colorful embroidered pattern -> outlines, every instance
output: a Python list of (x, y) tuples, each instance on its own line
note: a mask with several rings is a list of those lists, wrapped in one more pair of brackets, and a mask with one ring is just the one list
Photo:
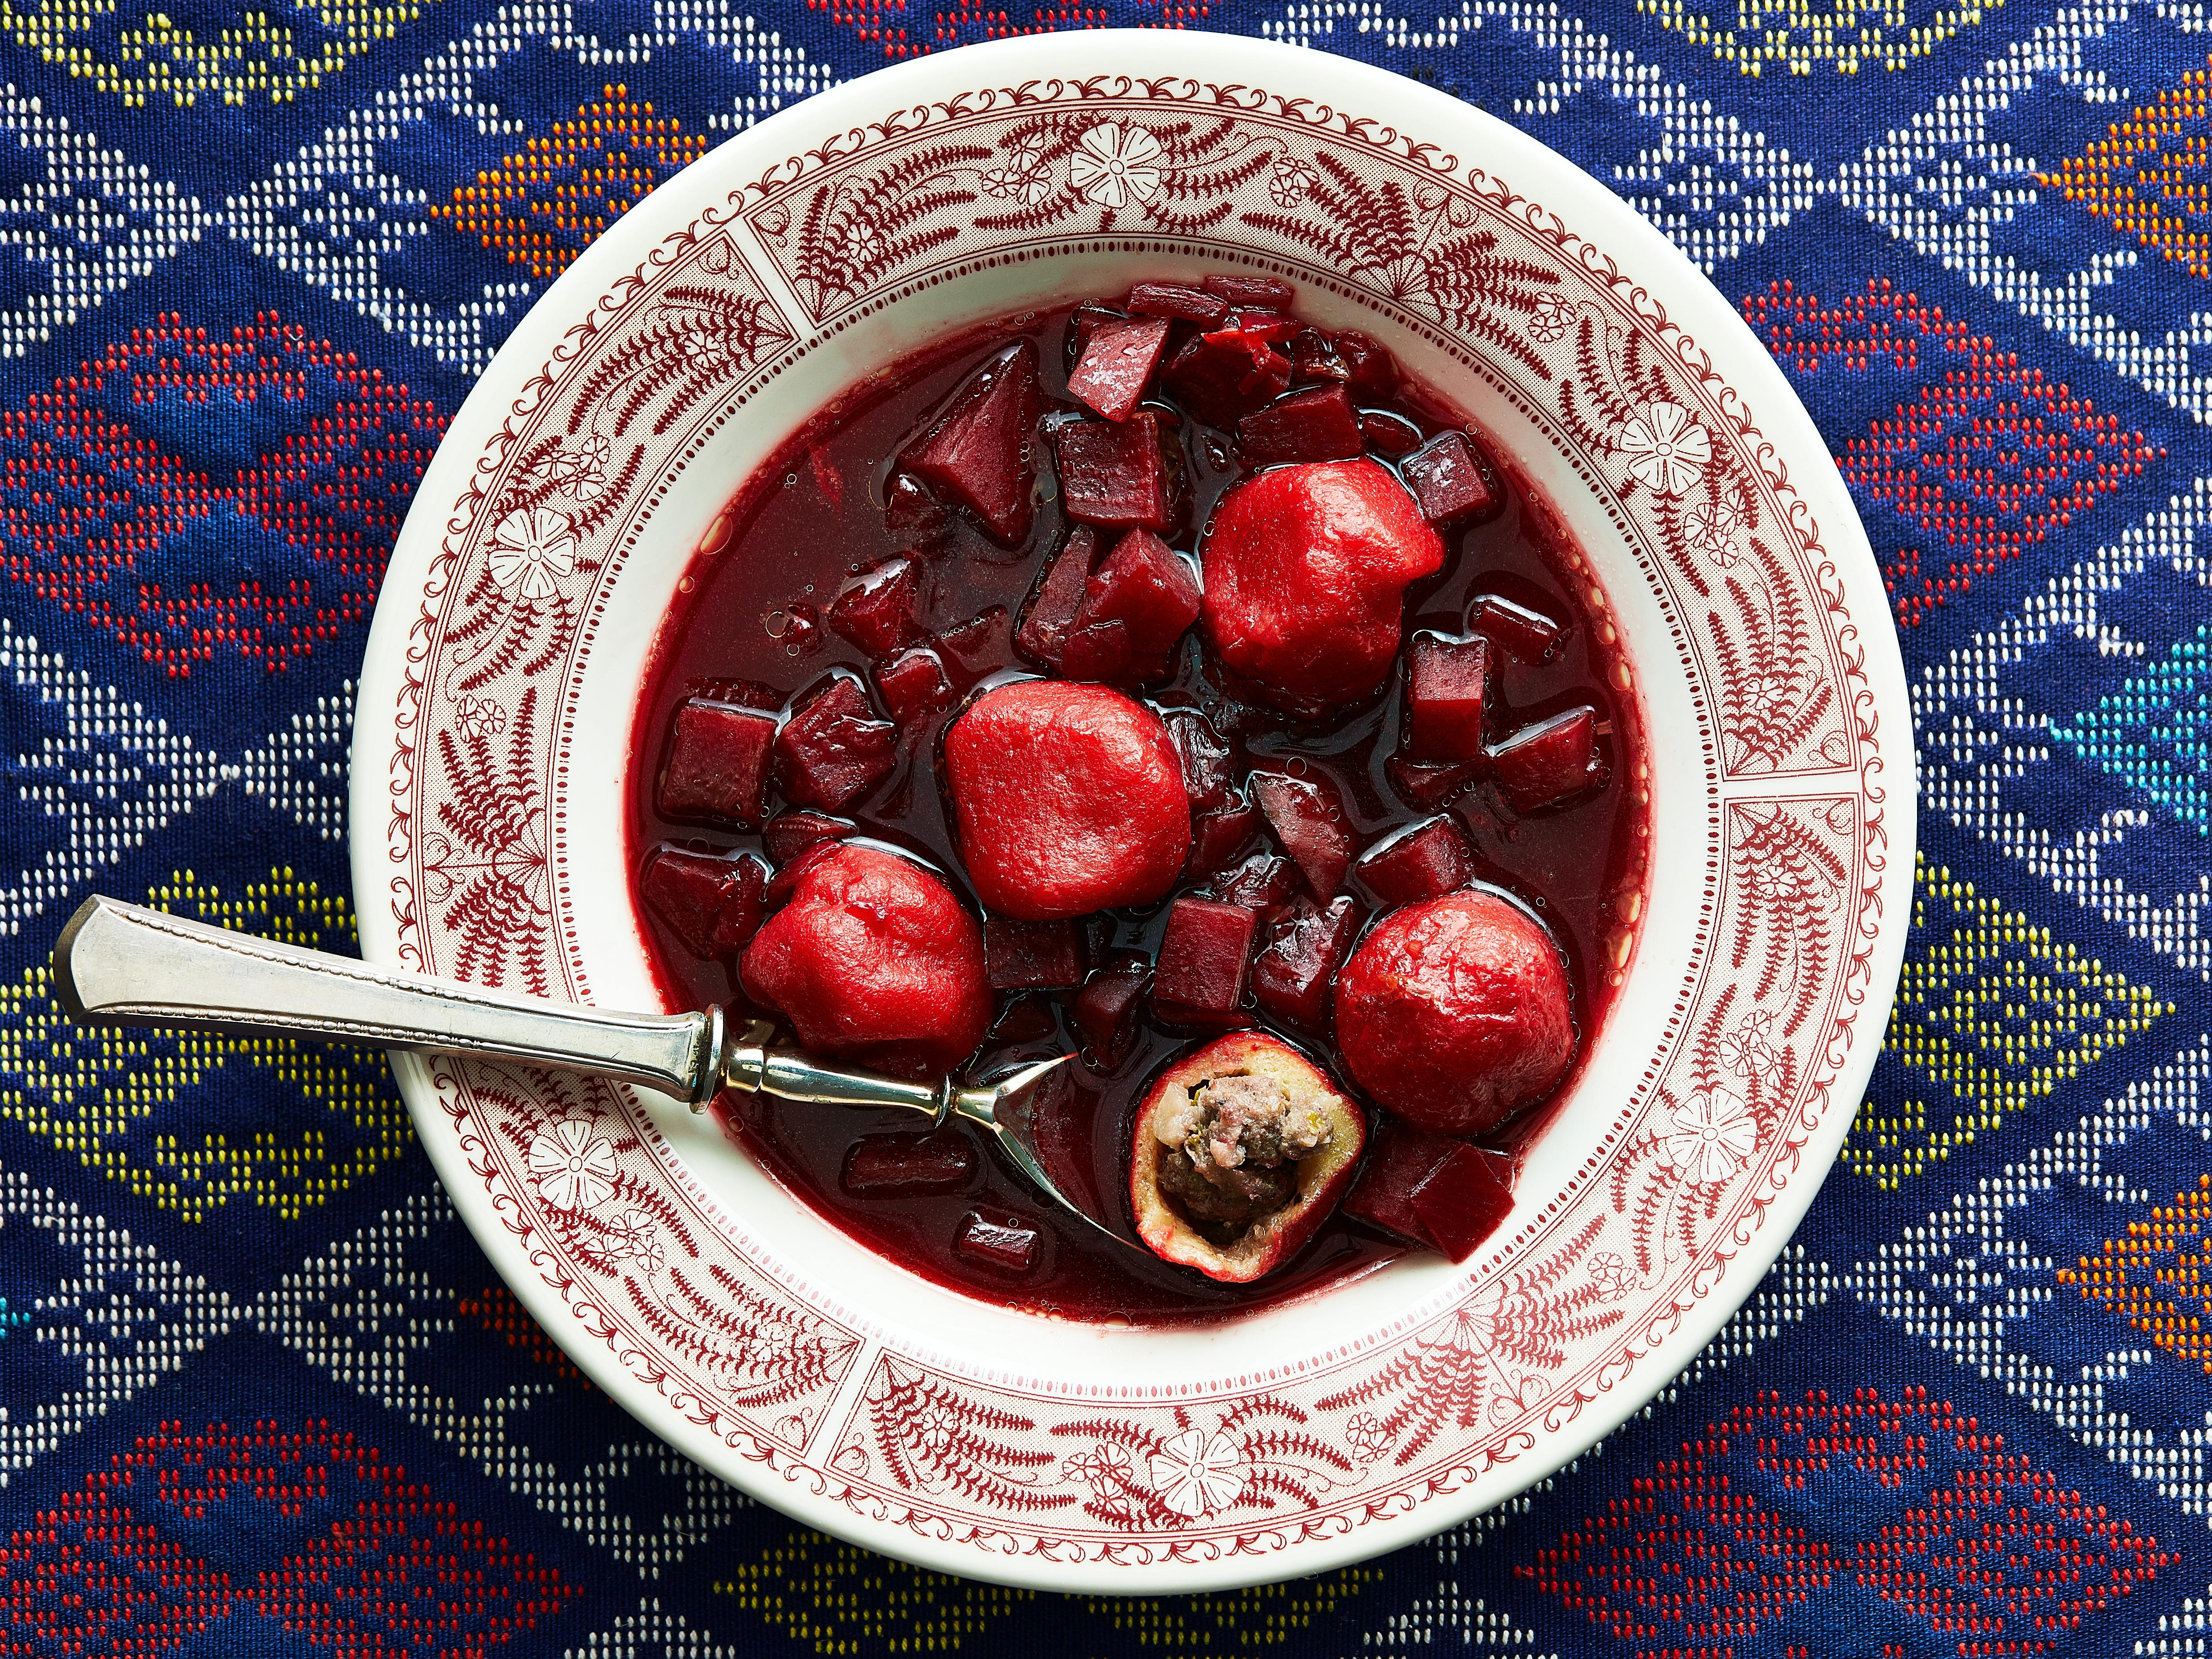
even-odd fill
[(2200, 278), (2212, 276), (2212, 173), (2208, 173), (2212, 125), (2208, 125), (2208, 88), (2212, 88), (2212, 71), (2202, 67), (2185, 72), (2177, 85), (2111, 126), (2106, 136), (2037, 179), (2112, 224), (2112, 228)]
[(526, 147), (453, 191), (452, 203), (429, 211), (542, 281), (556, 276), (610, 223), (649, 192), (663, 178), (706, 152), (707, 137), (684, 131), (678, 119), (657, 116), (650, 101), (633, 101), (625, 85), (608, 85), (599, 100), (580, 106), (570, 119), (555, 124), (550, 135), (531, 137)]
[[(180, 1424), (163, 1424), (11, 1534), (0, 1581), (0, 1613), (21, 1650), (161, 1651), (234, 1619), (247, 1628), (257, 1617), (288, 1632), (343, 1634), (345, 1652), (487, 1652), (527, 1635), (582, 1592), (503, 1539), (489, 1535), (353, 1436), (318, 1420), (292, 1429), (265, 1422), (240, 1432), (217, 1423), (188, 1433)], [(241, 1626), (232, 1638), (242, 1644), (263, 1639)], [(246, 1542), (282, 1553), (238, 1553)]]
[(1962, 32), (1978, 27), (2004, 0), (1942, 7), (1917, 18), (1895, 0), (1847, 0), (1825, 8), (1806, 0), (1784, 0), (1781, 4), (1740, 9), (1731, 20), (1694, 10), (1682, 0), (1638, 0), (1638, 9), (1700, 46), (1710, 46), (1716, 59), (1753, 77), (1771, 68), (1805, 76), (1825, 68), (1849, 76), (1866, 68), (1900, 70)]
[(27, 0), (21, 10), (10, 0), (0, 8), (0, 23), (21, 46), (37, 52), (42, 60), (135, 106), (166, 100), (186, 108), (206, 98), (227, 106), (283, 104), (313, 91), (377, 42), (389, 38), (422, 12), (422, 0), (399, 0), (384, 6), (349, 0), (322, 4), (295, 0), (290, 12), (241, 11), (203, 35), (160, 13), (143, 14), (137, 27), (121, 27), (115, 0)]
[(2212, 1255), (2204, 1237), (2205, 1224), (2212, 1217), (2212, 1176), (2203, 1176), (2193, 1189), (2178, 1193), (2171, 1205), (2153, 1207), (2147, 1220), (2130, 1223), (2124, 1238), (2106, 1240), (2098, 1255), (2080, 1257), (2075, 1266), (2057, 1270), (2057, 1282), (2078, 1286), (2084, 1299), (2101, 1302), (2127, 1319), (2130, 1328), (2148, 1337), (2157, 1347), (2212, 1372)]
[[(52, 994), (51, 969), (40, 964), (0, 991), (0, 1051), (11, 1076), (0, 1112), (92, 1169), (186, 1220), (203, 1220), (216, 1208), (241, 1198), (290, 1220), (370, 1176), (413, 1144), (405, 1113), (382, 1063), (374, 1054), (276, 1038), (245, 1042), (199, 1032), (83, 1030), (70, 1022)], [(146, 895), (151, 906), (313, 949), (353, 949), (354, 920), (346, 903), (280, 870), (232, 902), (185, 873)], [(185, 1101), (214, 1085), (234, 1058), (269, 1073), (317, 1112), (309, 1127), (180, 1133)]]
[(2177, 641), (2164, 659), (2114, 691), (2099, 696), (2096, 705), (2051, 726), (2053, 738), (2071, 744), (2079, 756), (2122, 781), (2203, 835), (2212, 835), (2212, 793), (2206, 788), (2206, 773), (2212, 769), (2212, 655), (2207, 653), (2212, 626), (2200, 625), (2193, 634)]
[[(181, 678), (222, 653), (235, 652), (278, 672), (367, 616), (392, 538), (445, 423), (435, 410), (340, 349), (264, 313), (217, 339), (167, 314), (0, 418), (0, 569), (38, 599), (80, 614), (148, 660)], [(195, 465), (180, 449), (218, 406), (260, 441), (228, 477)], [(260, 575), (264, 545), (305, 552), (293, 574)], [(211, 536), (236, 548), (230, 574), (196, 555)]]
[[(2203, 21), (2186, 6), (1809, 0), (1735, 11), (1698, 1), (1118, 0), (1013, 8), (895, 0), (596, 0), (590, 6), (419, 0), (174, 9), (16, 0), (0, 15), (0, 1659), (185, 1659), (230, 1651), (665, 1659), (994, 1653), (1510, 1659), (2191, 1659), (2212, 1642), (2206, 1134), (2212, 1132), (2212, 744), (2209, 88)], [(1779, 362), (1844, 471), (1896, 605), (1917, 719), (1923, 860), (1902, 993), (1843, 1157), (1794, 1243), (1698, 1363), (1607, 1441), (1496, 1512), (1376, 1560), (1250, 1591), (1145, 1601), (1014, 1590), (916, 1571), (799, 1528), (672, 1454), (592, 1385), (487, 1265), (445, 1199), (379, 1055), (316, 1045), (70, 1028), (54, 1003), (47, 953), (75, 905), (102, 890), (322, 948), (352, 949), (348, 830), (349, 754), (368, 619), (403, 518), (442, 432), (501, 340), (596, 234), (725, 137), (875, 65), (984, 39), (1064, 29), (1066, 76), (1092, 74), (1079, 31), (1127, 24), (1228, 29), (1374, 63), (1476, 103), (1570, 155), (1707, 271)], [(1348, 1506), (1425, 1426), (1509, 1395), (1556, 1331), (1623, 1316), (1713, 1223), (1687, 1174), (1642, 1251), (1592, 1249), (1500, 1310), (1438, 1330), (1393, 1401), (1348, 1402), (1324, 1468)], [(431, 869), (486, 919), (545, 902), (526, 876), (543, 826), (498, 809), (519, 723), (557, 717), (476, 690), (424, 743), (479, 761), (486, 809)], [(875, 1456), (870, 1408), (904, 1386), (668, 1273), (659, 1317), (726, 1322), (729, 1364), (831, 1378), (790, 1404), (788, 1431)], [(777, 349), (817, 299), (866, 305), (884, 231), (856, 218), (747, 316), (699, 317), (674, 366), (708, 375)], [(1462, 228), (1409, 194), (1334, 275), (1442, 292)], [(997, 1438), (998, 1475), (1109, 1510), (1139, 1492), (1109, 1445)], [(1779, 1004), (1719, 1034), (1712, 1113), (1751, 1089), (1763, 1052), (1825, 1040)], [(1199, 1436), (1182, 1468), (1237, 1490), (1313, 1422)], [(1756, 601), (1769, 532), (1704, 512), (1682, 551)], [(1786, 726), (1822, 684), (1776, 621), (1743, 693)], [(1235, 210), (1308, 222), (1314, 183), (1269, 149), (1232, 187)], [(1012, 147), (914, 192), (1067, 187)], [(1789, 765), (1827, 766), (1856, 713), (1834, 696)], [(1784, 775), (1774, 826), (1729, 819), (1734, 853), (1833, 791)], [(589, 486), (596, 434), (576, 433), (543, 480)], [(1196, 1520), (1179, 1544), (1194, 1574), (1236, 1571)], [(917, 1413), (898, 1449), (925, 1476), (942, 1422)], [(1783, 858), (1761, 879), (1826, 893), (1833, 872)], [(1513, 331), (1567, 325), (1540, 306), (1505, 313)]]
[(1843, 1155), (1848, 1165), (1891, 1187), (2002, 1127), (2006, 1118), (2122, 1048), (2174, 1008), (2018, 915), (1922, 859), (1912, 939), (1890, 1018), (1886, 1052), (1948, 1092), (1946, 1106), (1911, 1098), (1886, 1110), (1871, 1097), (1862, 1109)]
[[(1769, 1394), (1735, 1408), (1652, 1468), (1631, 1497), (1615, 1499), (1536, 1555), (1527, 1573), (1566, 1607), (1607, 1631), (1640, 1659), (1722, 1659), (1778, 1625), (1809, 1637), (1825, 1601), (1846, 1584), (1871, 1594), (1930, 1638), (1961, 1635), (1959, 1654), (2039, 1655), (2067, 1652), (2097, 1630), (2100, 1613), (2146, 1589), (2179, 1558), (2007, 1445), (2004, 1436), (1917, 1387), (1893, 1400), (1865, 1387), (1840, 1400), (1818, 1389), (1793, 1402)], [(1815, 1520), (1826, 1504), (1846, 1504), (1859, 1514), (1864, 1530), (1847, 1547), (1830, 1539)]]
[(1836, 457), (1848, 483), (1912, 542), (1885, 556), (1884, 569), (1901, 623), (1914, 625), (2008, 562), (2075, 521), (2160, 457), (2150, 441), (1996, 343), (1880, 278), (1832, 308), (1784, 280), (1747, 301), (1744, 313), (1779, 358), (1808, 376), (1826, 364), (1864, 374), (1879, 368), (1921, 382), (1916, 394), (1849, 441)]

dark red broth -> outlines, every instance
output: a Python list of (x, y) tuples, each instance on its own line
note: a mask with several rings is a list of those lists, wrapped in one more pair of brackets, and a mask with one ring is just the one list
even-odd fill
[[(656, 812), (656, 776), (672, 713), (702, 681), (764, 682), (795, 702), (833, 668), (867, 671), (866, 656), (819, 622), (848, 576), (915, 545), (910, 530), (887, 525), (884, 505), (896, 455), (982, 358), (1024, 333), (1037, 342), (1049, 422), (1066, 400), (1068, 310), (1007, 319), (889, 368), (840, 398), (734, 492), (719, 549), (696, 557), (663, 632), (633, 735), (628, 793), (632, 892), (647, 853), (663, 842), (718, 851), (760, 848), (759, 835), (714, 835)], [(1293, 1261), (1256, 1284), (1225, 1285), (1097, 1237), (1043, 1200), (972, 1130), (976, 1172), (964, 1190), (935, 1195), (855, 1199), (841, 1189), (842, 1166), (858, 1138), (922, 1127), (912, 1116), (726, 1097), (718, 1109), (733, 1138), (788, 1189), (856, 1240), (927, 1279), (987, 1300), (1083, 1319), (1164, 1322), (1205, 1319), (1273, 1303), (1379, 1267), (1407, 1247), (1338, 1213)], [(1571, 625), (1552, 661), (1504, 660), (1505, 730), (1579, 702), (1594, 702), (1609, 721), (1607, 781), (1566, 805), (1519, 817), (1480, 781), (1448, 805), (1474, 837), (1487, 879), (1518, 895), (1551, 926), (1569, 959), (1583, 1053), (1613, 994), (1606, 954), (1632, 924), (1644, 882), (1646, 839), (1636, 711), (1579, 596), (1589, 582), (1547, 516), (1509, 474), (1503, 514), (1448, 535), (1445, 568), (1407, 592), (1405, 629), (1465, 630), (1471, 598), (1489, 592), (1531, 604)], [(1243, 734), (1250, 761), (1300, 763), (1334, 777), (1363, 845), (1429, 812), (1395, 794), (1383, 767), (1396, 744), (1401, 695), (1395, 686), (1332, 722), (1304, 726), (1232, 701), (1211, 673), (1200, 627), (1185, 637), (1174, 679), (1136, 694), (1158, 709), (1195, 708)], [(1146, 1023), (1129, 1055), (1109, 1071), (1073, 1062), (1045, 1105), (1056, 1160), (1129, 1237), (1126, 1137), (1148, 1079), (1201, 1035)], [(1068, 530), (1054, 494), (1048, 446), (1040, 444), (1036, 526), (1021, 549), (1001, 548), (955, 511), (926, 572), (916, 620), (934, 635), (999, 606), (1018, 619), (1042, 565)], [(902, 732), (897, 770), (848, 811), (866, 835), (921, 855), (974, 906), (933, 769), (942, 718), (920, 732)], [(1005, 994), (981, 1060), (990, 1064), (1080, 1048), (1064, 992)], [(725, 964), (697, 959), (641, 905), (655, 969), (672, 1007), (745, 1003)], [(1184, 420), (1187, 511), (1174, 545), (1190, 550), (1218, 496), (1239, 476), (1225, 435)], [(1042, 1259), (1018, 1277), (955, 1252), (955, 1237), (970, 1214), (1041, 1225)], [(1098, 919), (1112, 948), (1155, 951), (1168, 905)], [(1386, 405), (1431, 434), (1458, 424), (1441, 401), (1403, 385)], [(1000, 629), (987, 667), (1032, 674)], [(1279, 1034), (1333, 1067), (1332, 1045), (1284, 1026)], [(1547, 1110), (1540, 1104), (1498, 1141), (1522, 1146)]]

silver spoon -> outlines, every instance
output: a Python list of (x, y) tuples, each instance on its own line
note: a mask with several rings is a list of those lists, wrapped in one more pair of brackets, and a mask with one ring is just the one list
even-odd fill
[(52, 954), (59, 999), (73, 1019), (92, 1024), (179, 1026), (313, 1038), (392, 1049), (497, 1055), (620, 1079), (674, 1098), (701, 1113), (721, 1090), (766, 1094), (801, 1103), (908, 1109), (939, 1125), (956, 1116), (985, 1128), (1043, 1194), (1119, 1243), (1129, 1243), (1073, 1200), (1048, 1174), (1036, 1152), (1031, 1111), (1036, 1084), (1074, 1054), (1032, 1062), (994, 1080), (913, 1082), (821, 1065), (800, 1053), (763, 1047), (768, 1028), (756, 1022), (734, 1031), (720, 1007), (674, 1016), (631, 1014), (537, 999), (363, 963), (190, 921), (98, 896), (85, 902), (64, 928)]

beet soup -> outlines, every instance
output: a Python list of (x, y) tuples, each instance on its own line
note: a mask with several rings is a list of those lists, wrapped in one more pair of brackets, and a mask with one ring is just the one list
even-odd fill
[[(726, 1096), (714, 1109), (743, 1150), (835, 1226), (913, 1272), (971, 1296), (1073, 1318), (1160, 1323), (1210, 1319), (1309, 1291), (1422, 1248), (1463, 1259), (1503, 1215), (1521, 1158), (1587, 1054), (1624, 970), (1648, 869), (1640, 717), (1610, 623), (1585, 603), (1595, 579), (1555, 522), (1460, 416), (1364, 337), (1307, 326), (1285, 283), (1228, 276), (1004, 319), (895, 364), (839, 397), (734, 494), (714, 546), (683, 576), (632, 733), (628, 873), (657, 974), (671, 1006), (760, 1015), (823, 1060), (923, 1076), (1074, 1053), (1037, 1101), (1041, 1151), (1063, 1185), (1133, 1243), (1103, 1240), (1030, 1188), (979, 1129), (915, 1133), (913, 1116)], [(1453, 950), (1501, 951), (1527, 959), (1486, 995), (1528, 1008), (1474, 1092), (1430, 1060), (1455, 1055)], [(1292, 1086), (1171, 1070), (1241, 1031), (1236, 1053), (1279, 1055), (1329, 1107), (1291, 1123)], [(1333, 1173), (1277, 1250), (1262, 1236), (1319, 1143)], [(1162, 1229), (1212, 1242), (1163, 1251)], [(1364, 1023), (1340, 1048), (1337, 1012)]]

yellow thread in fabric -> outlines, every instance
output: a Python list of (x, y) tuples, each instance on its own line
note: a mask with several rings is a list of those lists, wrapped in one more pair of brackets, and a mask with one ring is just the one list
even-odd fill
[[(0, 0), (0, 22), (19, 44), (53, 64), (135, 106), (161, 98), (188, 107), (206, 95), (228, 105), (289, 101), (343, 70), (349, 60), (422, 15), (428, 0), (390, 0), (380, 5), (356, 0), (296, 0), (289, 15), (246, 10), (210, 38), (203, 38), (161, 12), (145, 13), (140, 24), (118, 29), (112, 53), (89, 40), (118, 9), (114, 0)], [(295, 37), (295, 22), (324, 37), (303, 47)]]
[(1170, 1656), (1231, 1654), (1279, 1645), (1368, 1587), (1381, 1583), (1383, 1574), (1372, 1568), (1352, 1567), (1304, 1579), (1188, 1597), (1091, 1599), (1086, 1604), (1092, 1613), (1108, 1618), (1115, 1631), (1129, 1637), (1139, 1648), (1162, 1650)]
[(1698, 45), (1711, 46), (1717, 58), (1753, 77), (1771, 67), (1805, 76), (1826, 64), (1846, 75), (1867, 67), (1899, 70), (1968, 28), (1976, 27), (2002, 5), (2003, 0), (1947, 5), (1917, 24), (1897, 0), (1781, 0), (1777, 3), (1739, 3), (1733, 20), (1693, 9), (1682, 0), (1638, 0), (1638, 10)]
[(1886, 1052), (1948, 1091), (1935, 1103), (1869, 1097), (1861, 1108), (1842, 1154), (1848, 1166), (1891, 1188), (2002, 1123), (2004, 1118), (2118, 1049), (2174, 1008), (2039, 927), (1920, 860), (1913, 924), (1920, 948), (1903, 969), (1887, 1032)]
[[(12, 1118), (83, 1164), (188, 1221), (199, 1221), (233, 1200), (246, 1200), (293, 1219), (375, 1172), (407, 1149), (412, 1131), (381, 1056), (276, 1038), (234, 1038), (202, 1032), (89, 1029), (71, 1023), (53, 995), (51, 969), (42, 963), (0, 989), (0, 1115)], [(353, 945), (356, 923), (345, 901), (281, 868), (233, 901), (184, 872), (148, 895), (153, 907), (314, 949)], [(289, 1127), (193, 1135), (161, 1132), (159, 1120), (183, 1095), (235, 1060), (273, 1073), (311, 1102), (350, 1123), (336, 1145), (324, 1128)]]
[(2037, 175), (2039, 183), (2061, 190), (2066, 201), (2078, 204), (2138, 243), (2203, 279), (2212, 275), (2212, 126), (2208, 126), (2208, 106), (2212, 104), (2212, 70), (2201, 68), (2183, 73), (2179, 84), (2110, 126), (2106, 137), (2092, 142), (2081, 155), (2061, 162), (2056, 171)]
[(789, 1638), (823, 1655), (848, 1655), (881, 1646), (894, 1653), (951, 1652), (971, 1642), (988, 1653), (994, 1644), (985, 1640), (994, 1626), (1036, 1594), (959, 1579), (905, 1565), (808, 1530), (798, 1529), (757, 1561), (736, 1567), (732, 1578), (713, 1587)]
[[(1000, 1651), (1006, 1641), (993, 1627), (1036, 1593), (957, 1579), (905, 1565), (805, 1529), (796, 1529), (781, 1544), (713, 1588), (818, 1655), (843, 1656), (881, 1647), (893, 1654)], [(1354, 1567), (1293, 1582), (1194, 1597), (1087, 1599), (1085, 1607), (1139, 1647), (1176, 1656), (1223, 1655), (1279, 1645), (1382, 1577), (1376, 1569)]]
[(432, 204), (429, 212), (544, 281), (564, 270), (586, 244), (673, 172), (706, 152), (705, 135), (684, 132), (676, 118), (657, 116), (651, 102), (632, 99), (625, 84), (605, 86), (601, 100), (581, 105), (572, 120), (556, 123), (548, 136), (530, 137), (526, 147), (453, 191), (450, 204)]
[(2153, 1207), (2147, 1220), (2130, 1224), (2125, 1238), (2105, 1241), (2098, 1256), (2080, 1256), (2075, 1267), (2060, 1267), (2055, 1275), (2060, 1283), (2077, 1285), (2084, 1300), (2098, 1300), (2125, 1317), (2132, 1329), (2148, 1337), (2154, 1345), (2212, 1374), (2212, 1251), (2203, 1234), (2212, 1218), (2212, 1176), (2200, 1176), (2196, 1188), (2178, 1193), (2171, 1206)]

